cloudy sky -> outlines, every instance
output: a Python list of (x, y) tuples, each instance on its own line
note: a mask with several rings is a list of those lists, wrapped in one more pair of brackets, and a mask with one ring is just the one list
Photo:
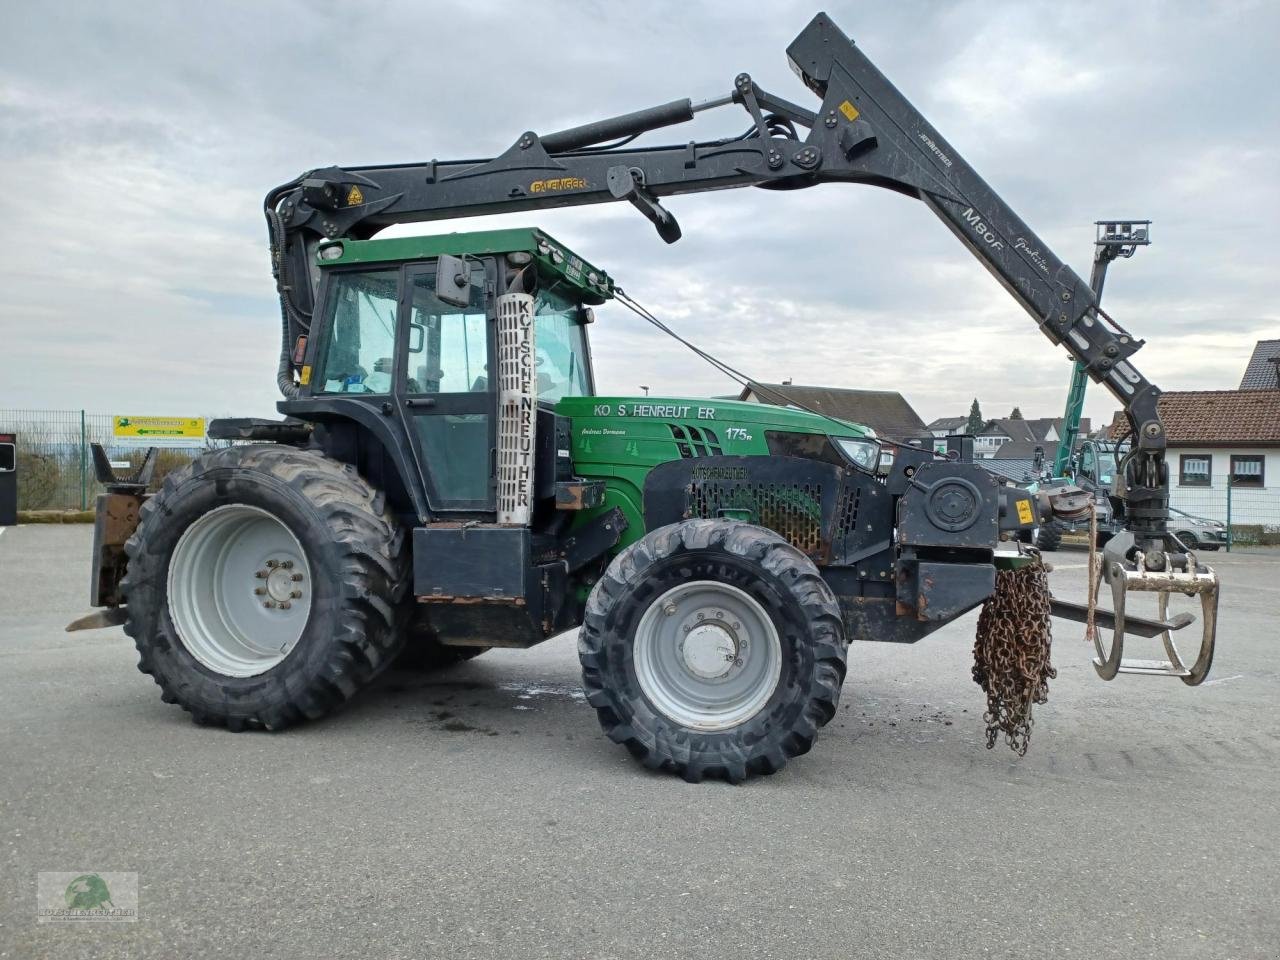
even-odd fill
[[(495, 155), (528, 128), (544, 132), (670, 100), (721, 96), (742, 69), (782, 97), (817, 106), (786, 66), (784, 49), (817, 9), (810, 3), (334, 3), (8, 2), (0, 70), (0, 406), (143, 414), (272, 414), (279, 325), (260, 206), (266, 189), (312, 167)], [(1148, 342), (1136, 363), (1165, 390), (1235, 387), (1255, 339), (1280, 336), (1280, 92), (1280, 5), (1273, 3), (984, 3), (831, 2), (831, 16), (1056, 252), (1087, 278), (1095, 218), (1151, 218), (1155, 244), (1112, 269), (1104, 302), (1112, 316)], [(759, 379), (902, 390), (924, 418), (965, 413), (976, 395), (987, 414), (1059, 415), (1070, 363), (922, 204), (875, 188), (832, 185), (802, 192), (737, 191), (672, 199), (686, 238), (669, 248), (628, 205), (424, 225), (406, 233), (538, 224), (614, 275), (628, 292), (691, 338)], [(710, 395), (736, 386), (619, 307), (602, 308), (592, 334), (601, 392)], [(747, 116), (735, 107), (649, 139), (660, 143), (740, 132)], [(1116, 403), (1093, 386), (1086, 413), (1108, 418)]]

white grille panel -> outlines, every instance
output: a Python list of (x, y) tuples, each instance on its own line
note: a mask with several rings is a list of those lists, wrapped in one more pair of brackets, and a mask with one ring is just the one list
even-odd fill
[(523, 293), (507, 293), (497, 297), (499, 390), (497, 501), (499, 523), (527, 525), (530, 519), (533, 495), (537, 389), (534, 312), (534, 297)]

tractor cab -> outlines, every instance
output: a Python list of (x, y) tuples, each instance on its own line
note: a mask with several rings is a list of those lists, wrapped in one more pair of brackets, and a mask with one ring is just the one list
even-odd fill
[[(520, 446), (520, 417), (548, 416), (558, 400), (595, 393), (586, 326), (593, 320), (591, 308), (613, 296), (612, 279), (539, 230), (517, 229), (436, 236), (323, 243), (316, 252), (317, 300), (311, 328), (296, 348), (302, 359), (299, 397), (279, 403), (282, 412), (313, 423), (321, 444), (371, 473), (399, 479), (389, 484), (402, 514), (420, 524), (440, 515), (493, 519), (497, 512), (504, 429), (515, 429), (510, 441)], [(516, 403), (515, 422), (504, 426), (501, 407), (504, 393)], [(519, 305), (507, 326), (499, 315), (502, 302)], [(367, 443), (370, 436), (379, 442), (351, 456), (345, 445)], [(520, 394), (528, 398), (529, 410), (518, 410)], [(530, 428), (524, 435), (531, 444), (539, 431)], [(512, 382), (503, 387), (504, 368)]]

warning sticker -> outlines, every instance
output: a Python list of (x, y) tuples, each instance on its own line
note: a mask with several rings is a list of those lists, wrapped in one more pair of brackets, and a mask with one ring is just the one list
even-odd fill
[(839, 109), (846, 119), (852, 122), (860, 115), (859, 112), (850, 101), (846, 100), (839, 105)]
[(1032, 524), (1034, 520), (1033, 512), (1029, 500), (1018, 500), (1017, 506), (1018, 519), (1021, 524)]
[(359, 186), (353, 184), (350, 188), (347, 197), (347, 206), (357, 206), (364, 203), (364, 198)]

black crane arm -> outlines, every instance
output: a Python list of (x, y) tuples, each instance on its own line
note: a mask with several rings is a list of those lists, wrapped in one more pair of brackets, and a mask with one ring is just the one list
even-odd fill
[[(679, 239), (679, 227), (659, 200), (679, 194), (745, 186), (790, 190), (831, 182), (867, 183), (914, 196), (926, 203), (1031, 315), (1048, 338), (1061, 345), (1122, 402), (1135, 443), (1122, 477), (1128, 524), (1148, 552), (1162, 547), (1167, 514), (1168, 473), (1164, 456), (1165, 434), (1155, 405), (1159, 392), (1128, 359), (1142, 344), (1101, 313), (1089, 285), (1057, 257), (825, 14), (818, 14), (787, 49), (790, 65), (822, 103), (816, 113), (763, 91), (744, 73), (736, 77), (732, 95), (698, 104), (683, 100), (544, 136), (527, 131), (502, 155), (490, 159), (315, 170), (268, 193), (266, 204), (284, 316), (286, 345), (307, 328), (314, 295), (311, 267), (317, 246), (326, 239), (364, 238), (391, 224), (627, 200), (651, 220), (667, 243)], [(690, 120), (696, 112), (733, 104), (744, 106), (751, 120), (748, 130), (737, 137), (659, 147), (600, 146), (603, 142)], [(281, 363), (281, 387), (287, 391), (293, 378), (287, 349)]]

